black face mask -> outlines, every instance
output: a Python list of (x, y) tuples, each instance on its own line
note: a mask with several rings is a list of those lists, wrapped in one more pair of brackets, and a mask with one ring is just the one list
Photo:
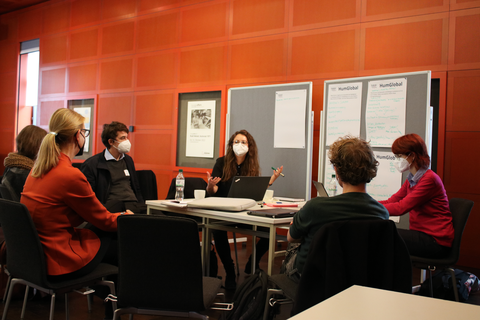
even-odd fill
[(82, 147), (79, 146), (78, 140), (75, 141), (77, 141), (77, 145), (79, 148), (80, 149), (76, 155), (77, 156), (81, 156), (83, 155), (84, 147), (86, 142), (85, 140), (86, 140), (84, 136), (84, 142), (84, 143)]

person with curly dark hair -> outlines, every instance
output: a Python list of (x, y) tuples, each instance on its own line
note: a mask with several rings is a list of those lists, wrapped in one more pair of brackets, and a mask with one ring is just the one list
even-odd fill
[(392, 152), (397, 156), (396, 169), (401, 172), (409, 171), (408, 177), (398, 192), (386, 200), (380, 201), (387, 209), (392, 216), (398, 216), (410, 212), (409, 218), (410, 226), (409, 230), (399, 229), (399, 234), (404, 240), (411, 255), (432, 258), (439, 258), (447, 255), (453, 242), (454, 232), (452, 221), (452, 215), (449, 208), (449, 201), (443, 183), (438, 175), (429, 168), (430, 160), (425, 143), (421, 137), (416, 134), (407, 134), (396, 139), (392, 146)]
[(311, 243), (317, 231), (324, 225), (333, 221), (357, 219), (388, 219), (389, 215), (385, 207), (370, 196), (366, 191), (366, 185), (376, 176), (378, 163), (368, 142), (359, 138), (351, 136), (346, 136), (338, 139), (329, 148), (329, 157), (336, 173), (336, 178), (343, 189), (343, 193), (334, 197), (318, 197), (308, 201), (300, 211), (295, 215), (287, 235), (288, 242), (300, 243), (295, 260), (291, 262), (285, 272), (293, 281), (299, 281), (308, 253)]
[[(225, 156), (218, 158), (211, 174), (207, 171), (208, 179), (207, 194), (211, 196), (222, 197), (227, 197), (229, 192), (232, 180), (236, 176), (260, 176), (260, 168), (258, 158), (258, 151), (256, 143), (252, 135), (247, 130), (241, 130), (234, 133), (229, 140)], [(236, 281), (234, 265), (231, 256), (230, 247), (226, 231), (214, 230), (213, 235), (217, 251), (226, 271), (225, 289), (236, 289)], [(256, 267), (258, 268), (259, 259), (268, 251), (269, 238), (260, 238), (256, 246)], [(273, 171), (269, 184), (271, 186), (283, 170), (283, 166)], [(251, 273), (251, 262), (252, 256), (245, 267), (245, 273)]]

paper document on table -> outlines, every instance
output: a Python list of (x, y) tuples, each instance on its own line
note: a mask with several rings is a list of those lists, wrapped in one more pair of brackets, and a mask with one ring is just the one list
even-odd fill
[(188, 206), (188, 202), (186, 201), (168, 200), (166, 200), (161, 202), (163, 205), (179, 207), (186, 207)]

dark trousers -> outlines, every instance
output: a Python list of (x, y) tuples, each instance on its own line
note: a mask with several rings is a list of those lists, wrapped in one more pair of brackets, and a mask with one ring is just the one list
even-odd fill
[(450, 248), (438, 244), (435, 239), (431, 236), (425, 233), (419, 231), (413, 230), (398, 229), (398, 233), (403, 239), (409, 251), (410, 255), (421, 257), (430, 258), (441, 258), (446, 256), (449, 252)]
[[(224, 266), (225, 270), (227, 274), (231, 273), (234, 274), (235, 270), (233, 261), (231, 257), (231, 252), (230, 245), (228, 241), (228, 236), (226, 231), (218, 230), (213, 230), (212, 232), (215, 243), (216, 250), (218, 255)], [(268, 250), (269, 244), (269, 238), (261, 238), (257, 241), (256, 248), (256, 264), (258, 265), (259, 261), (262, 257)], [(261, 228), (258, 229), (261, 230)], [(251, 255), (250, 258), (251, 261)]]

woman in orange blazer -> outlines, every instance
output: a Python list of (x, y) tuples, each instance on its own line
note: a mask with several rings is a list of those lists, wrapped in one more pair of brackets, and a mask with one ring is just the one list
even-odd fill
[[(52, 116), (49, 123), (49, 133), (44, 138), (40, 147), (37, 159), (31, 172), (26, 181), (20, 201), (28, 208), (38, 232), (46, 257), (48, 276), (58, 280), (78, 277), (90, 273), (101, 261), (116, 262), (116, 247), (111, 245), (112, 236), (117, 228), (117, 217), (122, 213), (111, 213), (99, 202), (85, 176), (76, 168), (72, 166), (71, 161), (77, 155), (82, 154), (86, 138), (90, 131), (84, 128), (84, 117), (69, 109), (58, 109)], [(94, 228), (76, 228), (85, 221), (89, 222)]]

